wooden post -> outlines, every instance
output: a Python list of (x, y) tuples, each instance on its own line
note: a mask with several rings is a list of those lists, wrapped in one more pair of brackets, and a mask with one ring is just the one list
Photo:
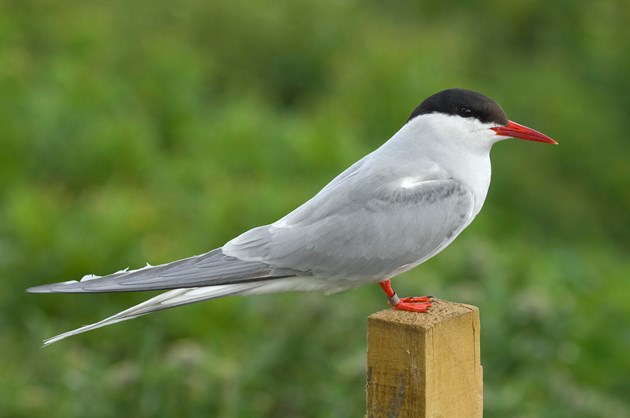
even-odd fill
[(435, 299), (429, 313), (402, 312), (390, 309), (373, 314), (368, 319), (367, 418), (374, 418), (439, 418), (481, 418), (483, 403), (482, 370), (480, 362), (479, 339), (479, 313), (477, 307)]

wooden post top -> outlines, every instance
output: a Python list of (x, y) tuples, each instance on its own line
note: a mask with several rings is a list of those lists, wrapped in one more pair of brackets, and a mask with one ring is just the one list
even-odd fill
[(394, 323), (397, 326), (402, 326), (419, 327), (427, 329), (432, 328), (435, 324), (443, 322), (455, 317), (463, 315), (467, 315), (473, 312), (479, 312), (476, 306), (446, 301), (435, 298), (432, 301), (432, 306), (427, 313), (417, 313), (388, 309), (377, 312), (368, 317), (368, 321), (381, 321)]
[(474, 306), (434, 299), (432, 308), (426, 313), (403, 312), (390, 309), (375, 313), (368, 318), (368, 345), (367, 418), (389, 417), (432, 418), (481, 418), (483, 401), (482, 378), (479, 349), (479, 311)]

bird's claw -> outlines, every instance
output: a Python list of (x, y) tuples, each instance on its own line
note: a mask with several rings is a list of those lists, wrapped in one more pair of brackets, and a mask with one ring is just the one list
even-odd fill
[[(401, 298), (399, 302), (395, 305), (392, 307), (397, 310), (425, 313), (432, 305), (431, 301), (432, 297), (430, 296), (423, 296), (421, 297), (407, 297)], [(388, 302), (388, 305), (392, 306), (391, 302)]]

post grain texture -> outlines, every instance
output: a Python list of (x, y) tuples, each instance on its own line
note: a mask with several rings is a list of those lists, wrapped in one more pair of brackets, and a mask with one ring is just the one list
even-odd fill
[(480, 328), (478, 307), (435, 299), (432, 307), (428, 313), (403, 312), (390, 309), (373, 314), (368, 319), (367, 418), (481, 418), (483, 406), (482, 368), (480, 361), (479, 332)]

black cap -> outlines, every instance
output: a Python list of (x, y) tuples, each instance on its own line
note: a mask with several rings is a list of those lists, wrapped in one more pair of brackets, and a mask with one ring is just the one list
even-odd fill
[(508, 121), (507, 115), (497, 103), (491, 99), (479, 93), (464, 89), (454, 88), (439, 92), (431, 96), (424, 101), (413, 111), (408, 120), (409, 121), (419, 115), (434, 113), (443, 113), (449, 115), (455, 115), (467, 118), (475, 118), (484, 123), (496, 123), (500, 125), (507, 125)]

